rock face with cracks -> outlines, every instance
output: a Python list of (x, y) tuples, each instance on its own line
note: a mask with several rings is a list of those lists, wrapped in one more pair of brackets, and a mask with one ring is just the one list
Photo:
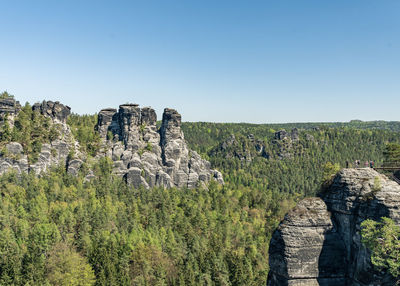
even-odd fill
[[(188, 149), (181, 127), (181, 116), (176, 110), (167, 108), (164, 111), (161, 127), (157, 128), (157, 117), (154, 109), (147, 107), (141, 108), (136, 104), (123, 104), (117, 109), (109, 108), (100, 111), (96, 128), (102, 139), (102, 147), (96, 159), (106, 156), (112, 159), (114, 166), (114, 173), (124, 177), (127, 183), (137, 187), (149, 188), (154, 186), (195, 188), (199, 183), (205, 183), (213, 179), (222, 184), (223, 180), (221, 173), (211, 169), (209, 162), (203, 159), (195, 152)], [(78, 175), (80, 169), (87, 156), (79, 151), (80, 147), (78, 142), (74, 138), (67, 121), (71, 112), (70, 108), (56, 101), (45, 101), (33, 105), (32, 110), (51, 119), (51, 124), (57, 128), (60, 136), (51, 142), (45, 142), (42, 147), (36, 163), (28, 162), (28, 157), (20, 143), (16, 142), (9, 142), (4, 149), (4, 154), (0, 155), (0, 175), (13, 168), (17, 173), (28, 172), (33, 172), (38, 175), (46, 170), (52, 165), (65, 164), (66, 170), (73, 175)], [(0, 118), (8, 118), (7, 123), (12, 127), (13, 121), (9, 118), (17, 116), (21, 106), (12, 98), (0, 99)], [(87, 179), (93, 179), (93, 172), (89, 174)]]
[[(0, 156), (0, 175), (12, 169), (18, 173), (27, 172), (33, 172), (38, 175), (46, 171), (49, 167), (54, 165), (65, 164), (68, 171), (73, 174), (77, 173), (83, 161), (77, 159), (69, 162), (68, 155), (72, 150), (79, 156), (82, 156), (79, 152), (79, 143), (74, 139), (70, 129), (66, 122), (70, 112), (70, 108), (58, 102), (44, 101), (41, 103), (37, 103), (32, 106), (32, 110), (50, 118), (52, 125), (57, 125), (60, 137), (50, 142), (46, 142), (41, 146), (41, 150), (36, 163), (28, 162), (28, 156), (24, 153), (22, 145), (17, 142), (10, 142), (5, 147), (7, 154)], [(4, 104), (5, 100), (0, 105), (8, 106), (8, 108), (0, 108), (0, 117), (11, 116), (15, 117), (18, 113), (20, 109), (20, 104), (11, 98), (6, 100), (8, 104)]]
[(222, 173), (211, 169), (210, 163), (202, 158), (194, 151), (188, 149), (181, 127), (181, 116), (176, 110), (167, 108), (164, 110), (161, 127), (157, 129), (157, 117), (155, 111), (148, 107), (141, 108), (136, 104), (125, 104), (119, 106), (119, 110), (108, 108), (99, 112), (97, 128), (103, 140), (102, 155), (110, 157), (114, 163), (114, 172), (124, 177), (127, 182), (137, 187), (149, 188), (154, 186), (194, 188), (197, 184), (207, 182), (213, 179), (223, 184)]
[(356, 286), (373, 285), (395, 285), (395, 280), (387, 273), (375, 270), (370, 259), (370, 253), (361, 242), (360, 229), (360, 223), (366, 219), (378, 220), (382, 217), (391, 217), (396, 223), (400, 223), (400, 185), (384, 176), (369, 168), (361, 169), (344, 169), (337, 174), (332, 183), (323, 193), (320, 198), (307, 198), (302, 201), (290, 212), (286, 216), (274, 233), (270, 243), (269, 255), (270, 263), (270, 271), (267, 285), (271, 286), (284, 285), (323, 285), (327, 286), (340, 285)]

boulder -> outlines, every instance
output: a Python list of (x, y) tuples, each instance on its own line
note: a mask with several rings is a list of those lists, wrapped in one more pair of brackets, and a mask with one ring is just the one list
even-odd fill
[(10, 155), (21, 155), (23, 152), (23, 148), (21, 144), (17, 142), (11, 142), (6, 145), (7, 153)]
[(79, 172), (81, 165), (82, 167), (83, 161), (79, 159), (72, 159), (74, 160), (70, 160), (67, 165), (67, 172), (72, 175), (77, 176)]

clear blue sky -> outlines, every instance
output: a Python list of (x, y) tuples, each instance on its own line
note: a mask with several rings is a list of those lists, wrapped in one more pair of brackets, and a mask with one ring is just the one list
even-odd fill
[(20, 1), (0, 0), (1, 21), (0, 30), (1, 41), (0, 56), (0, 90), (7, 90), (23, 103), (46, 100), (58, 100), (70, 106), (75, 113), (94, 113), (105, 107), (116, 107), (120, 104), (130, 102), (155, 108), (159, 117), (164, 107), (176, 108), (183, 116), (184, 121), (249, 122), (261, 123), (280, 122), (371, 120), (377, 119), (400, 120), (400, 0), (345, 0), (325, 1), (321, 0), (227, 1), (220, 0), (204, 1), (98, 1)]

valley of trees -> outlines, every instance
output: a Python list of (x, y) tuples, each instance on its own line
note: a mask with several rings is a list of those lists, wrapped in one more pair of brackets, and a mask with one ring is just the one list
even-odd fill
[[(103, 158), (92, 166), (98, 180), (84, 181), (86, 168), (76, 177), (67, 174), (62, 165), (37, 178), (32, 174), (17, 175), (11, 172), (0, 177), (0, 285), (265, 285), (268, 273), (268, 244), (273, 231), (285, 214), (298, 200), (317, 193), (331, 171), (360, 159), (362, 163), (372, 160), (379, 165), (385, 161), (384, 152), (387, 144), (400, 143), (399, 122), (385, 122), (365, 123), (356, 121), (347, 124), (337, 123), (312, 125), (307, 123), (276, 125), (184, 123), (182, 129), (191, 148), (210, 161), (212, 165), (223, 173), (225, 185), (213, 183), (190, 190), (154, 188), (149, 190), (133, 188), (112, 174), (112, 161)], [(51, 134), (50, 130), (34, 137), (37, 123), (45, 128), (46, 122), (29, 121), (36, 115), (29, 114), (27, 106), (12, 130), (1, 129), (2, 143), (15, 139), (22, 141), (34, 160), (35, 149)], [(99, 148), (99, 137), (94, 128), (97, 117), (73, 115), (67, 120), (75, 137), (79, 140), (82, 150), (94, 157)], [(288, 132), (295, 127), (299, 129), (299, 140), (277, 140), (274, 133), (284, 127)], [(233, 134), (235, 139), (228, 144), (224, 144)], [(19, 124), (28, 132), (19, 132)]]
[[(353, 167), (355, 160), (361, 161), (361, 167), (372, 160), (376, 166), (382, 165), (385, 159), (384, 153), (388, 144), (395, 144), (400, 142), (400, 133), (384, 129), (354, 129), (348, 126), (337, 128), (315, 126), (306, 130), (299, 129), (299, 140), (284, 144), (286, 141), (274, 140), (274, 133), (287, 125), (275, 125), (276, 129), (272, 129), (270, 125), (230, 124), (190, 123), (183, 123), (183, 130), (190, 147), (197, 151), (211, 162), (213, 166), (223, 172), (225, 181), (234, 184), (237, 188), (244, 187), (257, 189), (262, 192), (276, 192), (294, 195), (298, 197), (314, 196), (320, 188), (323, 180), (326, 164), (338, 164), (341, 168), (346, 167), (346, 161)], [(225, 150), (216, 152), (216, 147), (232, 135), (235, 134), (236, 143)], [(263, 158), (254, 146), (253, 141), (261, 140), (271, 158), (267, 159)], [(239, 159), (240, 155), (245, 155), (250, 153), (251, 162)], [(286, 152), (287, 158), (280, 159), (278, 154)], [(289, 124), (294, 128), (299, 128), (305, 124)], [(254, 139), (249, 139), (249, 134), (253, 135)]]

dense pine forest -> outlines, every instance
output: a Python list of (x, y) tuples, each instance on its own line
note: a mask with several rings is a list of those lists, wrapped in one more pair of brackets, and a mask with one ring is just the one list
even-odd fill
[[(312, 123), (262, 125), (246, 124), (184, 123), (182, 128), (189, 146), (211, 162), (212, 166), (222, 172), (226, 184), (220, 185), (214, 182), (192, 189), (136, 188), (129, 186), (119, 177), (112, 174), (112, 162), (105, 158), (95, 162), (92, 167), (98, 180), (85, 180), (85, 167), (76, 177), (69, 174), (60, 166), (39, 177), (29, 174), (18, 175), (10, 172), (0, 177), (0, 285), (265, 285), (268, 273), (268, 245), (272, 233), (286, 212), (302, 198), (315, 195), (319, 190), (326, 174), (346, 165), (354, 165), (355, 160), (382, 164), (387, 143), (400, 143), (400, 122), (369, 122), (353, 121), (349, 123)], [(89, 157), (94, 157), (99, 149), (99, 136), (94, 129), (98, 117), (73, 115), (67, 119), (73, 134)], [(13, 130), (2, 130), (2, 141), (6, 141), (13, 136), (22, 136), (20, 125), (16, 124)], [(26, 136), (21, 139), (28, 148), (40, 148), (39, 136)], [(22, 118), (20, 124), (26, 125), (31, 134), (38, 130), (39, 119), (28, 125)]]

